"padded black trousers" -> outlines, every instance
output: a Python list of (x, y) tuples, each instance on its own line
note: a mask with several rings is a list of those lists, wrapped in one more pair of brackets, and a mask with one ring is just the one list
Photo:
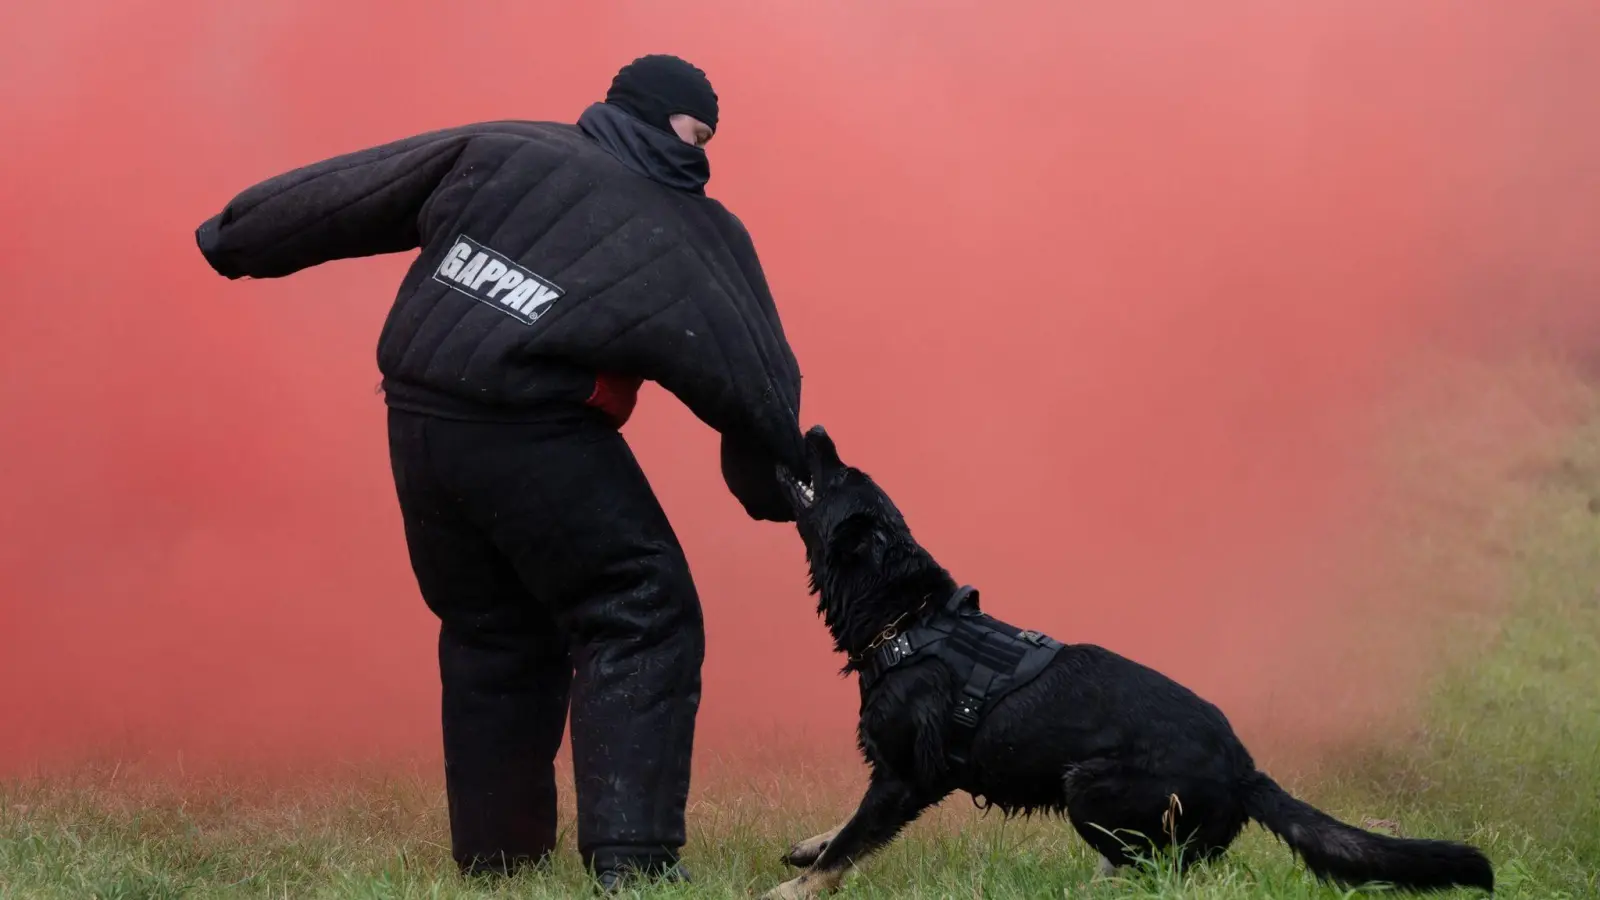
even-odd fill
[(570, 704), (579, 851), (591, 868), (671, 865), (681, 848), (704, 645), (703, 625), (697, 593), (681, 546), (622, 435), (596, 420), (535, 423), (465, 422), (389, 410), (391, 459), (411, 563), (425, 601), (438, 618), (444, 752), (453, 856), (464, 872), (507, 871), (547, 857), (557, 834), (554, 764)]

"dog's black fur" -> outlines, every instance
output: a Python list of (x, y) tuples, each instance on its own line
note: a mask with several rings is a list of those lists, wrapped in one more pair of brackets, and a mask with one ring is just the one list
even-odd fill
[[(966, 772), (953, 773), (947, 761), (944, 736), (956, 690), (944, 663), (932, 658), (893, 669), (863, 695), (857, 740), (871, 771), (868, 790), (855, 815), (830, 839), (791, 851), (787, 863), (812, 866), (808, 875), (784, 885), (775, 896), (805, 896), (836, 884), (851, 864), (891, 841), (902, 828), (957, 789), (982, 797), (1005, 813), (1064, 812), (1080, 835), (1114, 867), (1134, 862), (1130, 853), (1166, 848), (1177, 838), (1185, 865), (1219, 857), (1252, 819), (1284, 841), (1319, 878), (1350, 886), (1378, 882), (1419, 891), (1460, 885), (1493, 890), (1492, 865), (1478, 849), (1460, 843), (1394, 838), (1347, 826), (1290, 795), (1257, 767), (1220, 709), (1165, 676), (1098, 646), (1068, 643), (1040, 676), (1001, 701), (978, 727)], [(877, 634), (924, 603), (934, 611), (959, 585), (914, 539), (892, 500), (864, 473), (843, 463), (820, 425), (807, 434), (811, 497), (797, 483), (788, 485), (821, 614), (850, 670)]]

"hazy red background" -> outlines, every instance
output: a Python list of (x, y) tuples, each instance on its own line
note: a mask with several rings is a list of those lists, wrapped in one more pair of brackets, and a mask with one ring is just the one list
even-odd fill
[[(283, 280), (229, 284), (204, 266), (191, 232), (239, 189), (290, 167), (426, 129), (494, 117), (573, 119), (628, 58), (676, 51), (707, 69), (723, 100), (710, 189), (750, 226), (806, 374), (805, 411), (892, 491), (925, 543), (1000, 614), (1070, 639), (1101, 641), (1186, 679), (1267, 742), (1336, 737), (1356, 727), (1375, 681), (1338, 666), (1382, 621), (1332, 573), (1383, 564), (1352, 549), (1383, 481), (1368, 465), (1374, 404), (1426, 341), (1581, 335), (1596, 330), (1598, 8), (1591, 2), (911, 3), (907, 2), (494, 3), (89, 1), (7, 4), (0, 14), (0, 284), (0, 460), (0, 767), (113, 751), (205, 758), (389, 759), (436, 753), (435, 631), (408, 570), (387, 462), (373, 346), (407, 256), (336, 263)], [(653, 387), (627, 431), (684, 541), (706, 603), (709, 639), (701, 745), (728, 752), (802, 726), (824, 746), (848, 749), (855, 703), (804, 591), (801, 550), (791, 528), (746, 521), (718, 478), (713, 434)]]

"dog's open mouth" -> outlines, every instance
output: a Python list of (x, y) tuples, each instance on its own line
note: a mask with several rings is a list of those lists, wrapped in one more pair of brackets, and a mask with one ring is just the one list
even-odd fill
[(812, 486), (784, 471), (782, 476), (786, 481), (801, 505), (808, 508), (815, 502), (815, 492)]

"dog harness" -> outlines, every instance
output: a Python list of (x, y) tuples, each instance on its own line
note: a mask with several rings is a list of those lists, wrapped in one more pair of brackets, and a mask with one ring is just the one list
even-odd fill
[(879, 637), (869, 655), (858, 666), (863, 693), (891, 670), (914, 660), (936, 657), (948, 665), (961, 685), (953, 711), (946, 753), (955, 767), (964, 767), (977, 726), (997, 702), (1037, 677), (1064, 644), (1036, 631), (1019, 629), (980, 611), (977, 590), (970, 586), (962, 586), (938, 610), (902, 633), (892, 624)]

